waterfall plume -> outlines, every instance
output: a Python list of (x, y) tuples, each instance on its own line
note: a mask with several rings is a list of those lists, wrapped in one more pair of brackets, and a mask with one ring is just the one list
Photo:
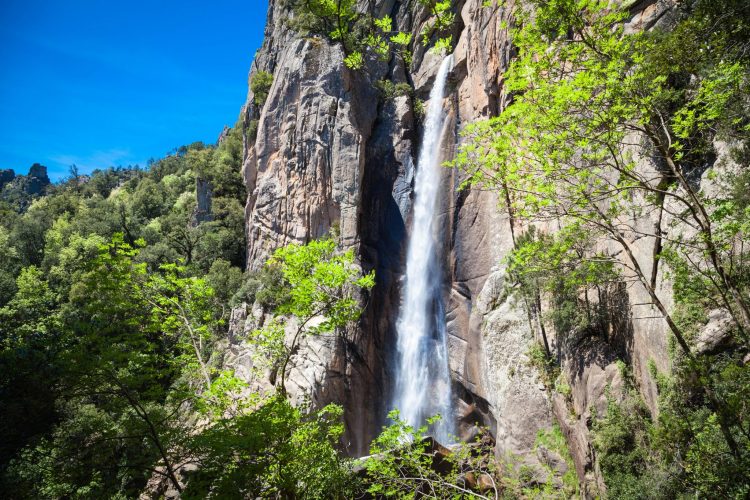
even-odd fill
[(398, 362), (394, 405), (406, 423), (416, 428), (424, 424), (426, 418), (439, 413), (443, 418), (429, 430), (442, 443), (448, 442), (454, 431), (451, 389), (446, 340), (445, 315), (441, 292), (443, 273), (438, 257), (438, 249), (441, 243), (437, 240), (439, 229), (436, 223), (436, 213), (441, 174), (439, 159), (442, 132), (445, 120), (443, 105), (446, 80), (453, 63), (453, 56), (449, 55), (443, 60), (430, 93), (422, 143), (417, 165), (412, 226), (408, 246), (401, 305), (396, 327), (398, 336), (397, 347)]

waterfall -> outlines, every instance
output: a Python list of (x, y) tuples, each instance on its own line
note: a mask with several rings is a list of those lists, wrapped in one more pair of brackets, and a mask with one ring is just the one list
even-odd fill
[(453, 59), (451, 54), (442, 61), (430, 94), (421, 149), (418, 160), (415, 181), (415, 197), (411, 235), (408, 246), (405, 279), (402, 291), (402, 300), (397, 326), (398, 366), (394, 404), (406, 423), (416, 428), (424, 424), (426, 418), (438, 413), (443, 417), (431, 430), (435, 438), (444, 443), (448, 442), (454, 431), (451, 390), (446, 340), (444, 308), (441, 295), (442, 271), (437, 254), (440, 243), (437, 239), (436, 209), (442, 168), (439, 163), (440, 141), (445, 118), (443, 107), (444, 90), (448, 72), (452, 69)]

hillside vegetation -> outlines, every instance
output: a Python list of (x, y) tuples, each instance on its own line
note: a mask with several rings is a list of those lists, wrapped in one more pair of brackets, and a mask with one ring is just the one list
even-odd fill
[[(246, 271), (245, 187), (240, 173), (246, 141), (256, 139), (258, 119), (228, 130), (216, 146), (192, 143), (143, 168), (108, 168), (33, 190), (26, 178), (5, 183), (0, 194), (0, 489), (8, 498), (136, 498), (143, 494), (194, 498), (572, 498), (583, 491), (562, 425), (538, 432), (533, 452), (558, 459), (535, 469), (514, 456), (497, 456), (489, 430), (475, 428), (472, 441), (446, 448), (425, 437), (428, 427), (410, 428), (394, 410), (366, 459), (348, 457), (342, 406), (293, 405), (288, 400), (292, 362), (309, 336), (325, 337), (346, 345), (376, 284), (375, 272), (363, 272), (354, 248), (342, 248), (335, 226), (322, 238), (278, 247), (259, 271)], [(677, 3), (671, 25), (637, 33), (625, 29), (629, 4), (599, 0), (530, 0), (504, 5), (515, 10), (510, 26), (515, 58), (502, 79), (508, 104), (495, 116), (466, 126), (455, 163), (464, 173), (464, 187), (496, 191), (510, 221), (513, 249), (504, 261), (506, 294), (518, 300), (540, 341), (527, 355), (545, 388), (570, 399), (559, 347), (595, 337), (606, 343), (616, 321), (610, 302), (634, 287), (644, 290), (656, 318), (668, 325), (670, 373), (650, 369), (657, 383), (656, 412), (646, 406), (626, 352), (617, 361), (623, 386), (618, 394), (607, 386), (606, 410), (585, 422), (606, 498), (747, 498), (750, 493), (750, 263), (746, 242), (750, 228), (750, 8), (745, 0), (684, 0)], [(366, 73), (369, 62), (410, 65), (416, 51), (451, 49), (459, 2), (422, 0), (414, 4), (430, 18), (418, 41), (385, 16), (362, 15), (353, 1), (310, 0), (290, 2), (298, 35), (341, 46), (341, 71)], [(255, 106), (264, 106), (274, 85), (274, 74), (261, 71), (250, 81)], [(224, 354), (239, 344), (252, 355), (242, 378), (224, 363)], [(411, 84), (375, 81), (384, 96), (410, 96), (412, 109), (418, 102)], [(707, 347), (702, 330), (717, 313), (727, 318), (720, 341)], [(230, 311), (238, 305), (253, 315), (252, 328), (229, 331)], [(634, 254), (634, 241), (654, 241), (649, 260)], [(656, 281), (666, 276), (673, 300), (666, 300)], [(644, 157), (653, 160), (650, 171), (639, 168)], [(487, 1), (481, 9), (498, 9), (498, 3)], [(646, 216), (653, 226), (635, 224)]]

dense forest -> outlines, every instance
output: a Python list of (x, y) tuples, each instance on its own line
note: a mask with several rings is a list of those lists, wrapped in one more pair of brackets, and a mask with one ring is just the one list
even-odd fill
[[(7, 498), (124, 498), (178, 496), (191, 498), (571, 498), (582, 493), (565, 436), (558, 425), (538, 434), (535, 450), (551, 450), (562, 456), (564, 473), (533, 469), (513, 457), (495, 455), (490, 429), (478, 429), (471, 442), (444, 446), (425, 436), (429, 427), (408, 426), (394, 410), (366, 459), (347, 455), (342, 406), (295, 406), (287, 398), (290, 363), (306, 336), (344, 337), (360, 318), (379, 276), (362, 270), (354, 249), (342, 246), (336, 226), (325, 237), (278, 248), (260, 270), (246, 270), (245, 185), (240, 174), (247, 144), (255, 140), (258, 122), (254, 117), (225, 130), (216, 145), (191, 143), (143, 167), (112, 167), (81, 175), (74, 166), (60, 183), (39, 182), (41, 168), (3, 183), (0, 199), (0, 489)], [(527, 355), (545, 389), (570, 401), (572, 389), (563, 375), (560, 345), (587, 337), (608, 337), (618, 294), (637, 283), (648, 292), (649, 306), (668, 324), (671, 372), (649, 368), (658, 385), (658, 412), (648, 410), (626, 354), (618, 361), (624, 383), (620, 393), (608, 392), (607, 411), (587, 422), (607, 498), (746, 498), (750, 493), (750, 267), (746, 241), (750, 228), (750, 9), (744, 0), (681, 0), (670, 28), (633, 32), (624, 29), (628, 6), (596, 0), (531, 0), (517, 3), (511, 25), (515, 57), (503, 79), (509, 102), (496, 116), (466, 125), (455, 160), (446, 165), (463, 172), (463, 188), (496, 191), (513, 232), (513, 249), (502, 264), (506, 275), (505, 293), (522, 306), (539, 338)], [(394, 28), (392, 18), (357, 11), (356, 1), (296, 1), (291, 26), (301, 35), (343, 47), (342, 72), (365, 72), (380, 59), (410, 66), (415, 46), (448, 53), (456, 45), (450, 33), (457, 15), (455, 2), (420, 0), (434, 20), (421, 40)], [(256, 325), (240, 339), (254, 351), (252, 380), (241, 378), (224, 363), (231, 310), (243, 303), (258, 314)], [(376, 81), (382, 101), (406, 94), (415, 110), (422, 105), (410, 84)], [(260, 71), (250, 83), (258, 106), (264, 105), (274, 76)], [(716, 313), (727, 319), (720, 338), (703, 339), (701, 331)], [(633, 240), (654, 238), (651, 268), (633, 251)], [(671, 285), (671, 305), (655, 283), (666, 271)], [(653, 168), (643, 172), (636, 163), (640, 157), (653, 157)], [(647, 227), (633, 222), (646, 214), (656, 223)]]

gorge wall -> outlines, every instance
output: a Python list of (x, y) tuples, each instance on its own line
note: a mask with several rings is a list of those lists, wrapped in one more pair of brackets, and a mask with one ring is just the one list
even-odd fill
[[(242, 112), (245, 135), (243, 174), (248, 193), (246, 216), (248, 269), (259, 269), (275, 248), (293, 242), (305, 242), (336, 230), (343, 246), (355, 248), (364, 271), (375, 269), (377, 284), (365, 301), (364, 319), (344, 338), (310, 338), (295, 358), (289, 393), (300, 401), (308, 396), (316, 406), (335, 401), (344, 405), (349, 453), (362, 456), (385, 421), (394, 372), (395, 330), (421, 124), (410, 96), (383, 97), (374, 84), (381, 79), (411, 84), (417, 96), (426, 100), (442, 57), (415, 44), (413, 64), (369, 62), (366, 72), (346, 69), (341, 48), (317, 37), (303, 37), (290, 28), (291, 9), (285, 2), (270, 0), (264, 42), (253, 63), (249, 79), (261, 71), (274, 75), (267, 99), (261, 103), (251, 90)], [(670, 369), (664, 322), (637, 304), (648, 302), (644, 291), (632, 287), (615, 294), (623, 315), (608, 335), (557, 344), (571, 396), (551, 395), (528, 360), (528, 348), (535, 335), (524, 310), (505, 294), (503, 258), (513, 246), (511, 227), (495, 193), (481, 190), (459, 191), (460, 171), (444, 168), (440, 211), (445, 275), (443, 286), (456, 419), (462, 439), (471, 437), (476, 424), (489, 426), (496, 439), (498, 455), (514, 454), (538, 462), (534, 445), (538, 431), (559, 421), (571, 449), (579, 476), (593, 492), (599, 485), (589, 433), (592, 407), (600, 413), (606, 408), (605, 388), (622, 386), (622, 376), (614, 361), (628, 360), (647, 404), (656, 411), (655, 387), (647, 368), (652, 360), (661, 371)], [(452, 159), (465, 124), (497, 114), (506, 101), (501, 78), (514, 53), (507, 27), (510, 8), (475, 0), (465, 0), (457, 2), (455, 63), (444, 104), (449, 118), (443, 132), (443, 160)], [(372, 6), (376, 15), (390, 14), (398, 30), (412, 32), (416, 41), (430, 14), (415, 0), (376, 0)], [(646, 29), (669, 20), (670, 1), (648, 0), (633, 4), (628, 29)], [(234, 331), (247, 330), (258, 321), (249, 310), (235, 311)], [(652, 243), (646, 239), (633, 243), (643, 261), (650, 258)], [(236, 364), (251, 363), (240, 351)], [(649, 168), (649, 159), (643, 158), (641, 168)], [(652, 224), (646, 216), (640, 224)]]

